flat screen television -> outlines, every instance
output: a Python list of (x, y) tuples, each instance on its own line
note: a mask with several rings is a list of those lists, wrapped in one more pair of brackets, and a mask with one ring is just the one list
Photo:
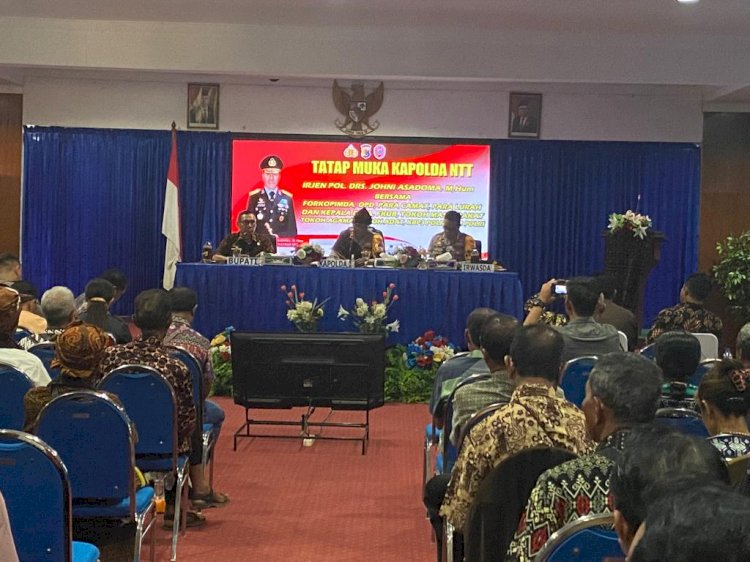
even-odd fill
[(343, 410), (368, 410), (382, 406), (384, 402), (385, 341), (383, 335), (366, 335), (354, 333), (259, 333), (234, 331), (231, 336), (234, 402), (247, 408), (290, 408), (300, 406), (317, 406)]

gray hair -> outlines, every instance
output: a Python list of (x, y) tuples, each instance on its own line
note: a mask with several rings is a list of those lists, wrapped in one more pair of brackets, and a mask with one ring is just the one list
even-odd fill
[(75, 309), (75, 299), (73, 293), (69, 288), (62, 286), (54, 286), (44, 293), (41, 300), (41, 309), (47, 320), (50, 328), (60, 328), (65, 326), (70, 319), (71, 314)]
[(737, 336), (736, 345), (736, 350), (738, 358), (746, 361), (750, 360), (750, 321), (742, 327)]
[(604, 405), (612, 411), (617, 422), (628, 425), (651, 422), (654, 418), (661, 394), (662, 378), (661, 369), (653, 362), (639, 355), (625, 352), (615, 352), (604, 355), (598, 360), (590, 374), (589, 379), (591, 393), (600, 398)]

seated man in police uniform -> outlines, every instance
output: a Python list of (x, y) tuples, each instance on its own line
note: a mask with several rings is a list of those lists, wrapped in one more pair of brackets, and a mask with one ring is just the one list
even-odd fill
[(227, 257), (233, 255), (233, 248), (238, 248), (241, 255), (256, 256), (262, 252), (275, 253), (276, 249), (275, 238), (267, 234), (260, 232), (256, 232), (257, 220), (256, 216), (249, 212), (242, 212), (238, 218), (238, 225), (241, 230), (237, 233), (232, 233), (225, 237), (220, 243), (216, 253), (213, 257), (213, 261), (220, 262), (227, 262)]
[(280, 237), (295, 237), (297, 233), (292, 194), (278, 187), (283, 166), (282, 160), (278, 156), (272, 155), (265, 158), (260, 165), (264, 187), (250, 192), (248, 202), (247, 211), (255, 214), (260, 227), (260, 231)]
[(475, 241), (472, 236), (460, 231), (461, 219), (460, 213), (453, 211), (449, 211), (444, 215), (443, 231), (433, 236), (429, 244), (428, 252), (431, 257), (435, 257), (444, 253), (449, 252), (454, 260), (461, 261), (469, 261), (476, 246)]
[(366, 208), (362, 208), (354, 215), (351, 226), (340, 233), (332, 249), (332, 257), (343, 259), (355, 259), (360, 266), (371, 257), (378, 257), (384, 250), (383, 234), (371, 228), (372, 218)]

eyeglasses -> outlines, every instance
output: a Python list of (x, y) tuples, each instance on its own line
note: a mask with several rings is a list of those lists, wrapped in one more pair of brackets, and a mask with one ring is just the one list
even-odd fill
[(256, 220), (246, 219), (247, 220), (242, 220), (241, 223), (246, 224), (254, 223), (258, 222)]

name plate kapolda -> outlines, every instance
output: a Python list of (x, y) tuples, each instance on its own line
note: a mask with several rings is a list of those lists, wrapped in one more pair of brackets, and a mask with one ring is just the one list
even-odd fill
[(264, 265), (262, 258), (246, 256), (231, 256), (227, 258), (227, 264), (230, 265), (258, 266)]
[(483, 273), (494, 273), (496, 269), (495, 265), (491, 263), (479, 263), (463, 262), (459, 262), (459, 268), (461, 271)]
[(343, 259), (325, 258), (318, 263), (321, 268), (354, 268), (354, 260)]

